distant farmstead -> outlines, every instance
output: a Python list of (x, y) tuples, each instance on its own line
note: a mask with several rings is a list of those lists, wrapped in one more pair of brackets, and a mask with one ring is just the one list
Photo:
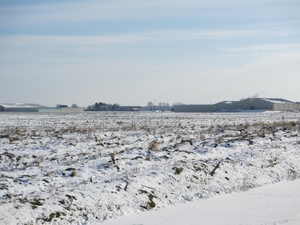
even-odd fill
[(5, 104), (0, 104), (0, 111), (13, 112), (38, 112), (40, 108), (46, 107), (38, 104), (24, 103), (3, 103)]
[(66, 105), (58, 105), (57, 108), (68, 108), (68, 106)]
[(214, 104), (202, 105), (174, 105), (174, 112), (228, 112), (251, 111), (256, 111), (260, 110), (267, 111), (265, 110), (276, 111), (295, 111), (300, 110), (300, 105), (298, 102), (294, 102), (287, 100), (279, 98), (248, 98), (243, 100), (237, 101), (225, 101)]
[(40, 107), (39, 112), (44, 113), (49, 113), (53, 112), (62, 113), (73, 113), (84, 112), (84, 108), (79, 107), (77, 108), (68, 108), (66, 107), (60, 108), (54, 107), (56, 108), (41, 108)]
[(52, 107), (46, 107), (38, 104), (18, 103), (7, 103), (3, 104), (0, 104), (0, 111), (5, 112), (42, 112), (46, 113), (53, 112), (63, 113), (67, 113), (84, 112), (84, 108), (79, 107), (75, 108), (68, 108), (68, 106), (66, 105), (61, 105), (61, 107), (56, 107), (50, 108)]

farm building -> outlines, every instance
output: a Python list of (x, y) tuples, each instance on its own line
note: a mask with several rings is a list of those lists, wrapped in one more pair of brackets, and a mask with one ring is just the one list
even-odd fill
[(0, 104), (0, 111), (11, 112), (38, 112), (40, 108), (44, 107), (46, 107), (38, 104), (16, 103), (3, 103), (5, 104)]
[(115, 110), (113, 111), (141, 111), (142, 109), (142, 107), (140, 106), (121, 106), (119, 107)]
[(56, 107), (57, 108), (41, 108), (40, 107), (39, 112), (46, 113), (52, 112), (61, 113), (73, 113), (84, 112), (84, 108), (76, 107), (78, 108), (70, 108), (64, 107), (60, 108)]
[(84, 112), (84, 108), (73, 108), (63, 107), (65, 106), (61, 107), (50, 108), (37, 104), (17, 103), (7, 103), (3, 104), (0, 104), (0, 111), (7, 112), (58, 112), (69, 113), (80, 112)]
[(294, 102), (288, 100), (277, 98), (248, 98), (243, 100), (237, 101), (225, 101), (214, 104), (204, 105), (174, 105), (174, 112), (234, 112), (254, 110), (258, 110), (287, 111), (291, 111), (300, 110), (300, 103)]

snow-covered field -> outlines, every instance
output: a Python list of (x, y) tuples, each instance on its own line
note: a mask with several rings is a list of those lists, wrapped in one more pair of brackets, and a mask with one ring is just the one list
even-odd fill
[(208, 199), (200, 199), (188, 203), (140, 213), (132, 214), (114, 219), (108, 220), (103, 223), (97, 224), (110, 225), (197, 225), (273, 225), (300, 225), (300, 178), (293, 181), (283, 181), (278, 183), (272, 184), (242, 192), (216, 196)]
[(91, 224), (130, 213), (160, 208), (197, 199), (203, 199), (219, 195), (244, 191), (272, 183), (300, 178), (300, 113), (258, 113), (212, 114), (148, 113), (107, 113), (58, 114), (18, 113), (0, 113), (0, 224), (46, 224), (50, 223), (65, 224)]

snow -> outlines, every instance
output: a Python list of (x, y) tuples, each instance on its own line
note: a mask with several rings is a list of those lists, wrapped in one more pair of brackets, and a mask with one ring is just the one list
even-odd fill
[(232, 104), (234, 102), (230, 101), (224, 101), (225, 104)]
[(107, 225), (132, 224), (149, 225), (179, 225), (186, 224), (193, 225), (204, 224), (208, 225), (257, 224), (273, 224), (296, 225), (300, 224), (300, 179), (293, 181), (285, 181), (280, 183), (268, 185), (241, 193), (235, 193), (228, 195), (215, 196), (214, 198), (198, 200), (177, 206), (173, 206), (162, 209), (145, 212), (138, 214), (133, 214), (107, 221), (100, 224)]
[[(204, 114), (125, 112), (115, 113), (111, 112), (74, 114), (0, 113), (0, 223), (7, 224), (71, 224), (94, 224), (120, 216), (126, 218), (139, 212), (158, 209), (167, 210), (172, 206), (192, 201), (209, 202), (219, 198), (270, 184), (299, 178), (300, 170), (300, 113), (226, 113)], [(230, 200), (225, 205), (231, 206)], [(288, 197), (283, 197), (289, 203)]]
[(273, 103), (282, 104), (291, 103), (295, 103), (293, 102), (288, 100), (276, 98), (263, 98), (263, 100)]
[(46, 106), (38, 105), (40, 104), (28, 103), (5, 103), (1, 104), (0, 102), (0, 106), (2, 106), (6, 108), (31, 108), (44, 107)]

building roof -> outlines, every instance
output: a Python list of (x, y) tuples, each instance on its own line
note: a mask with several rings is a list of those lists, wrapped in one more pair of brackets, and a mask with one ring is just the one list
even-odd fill
[(40, 104), (30, 103), (5, 103), (1, 104), (0, 102), (0, 106), (1, 106), (5, 108), (41, 108), (46, 106), (38, 105)]
[(228, 105), (233, 105), (231, 104), (238, 102), (236, 101), (223, 101), (219, 103), (224, 103)]
[(278, 98), (260, 98), (263, 100), (273, 103), (294, 103), (294, 102), (284, 99)]
[[(234, 104), (245, 100), (254, 99), (260, 99), (274, 104), (278, 103), (285, 104), (283, 103), (287, 104), (285, 103), (300, 104), (297, 102), (293, 102), (285, 99), (279, 98), (245, 98), (238, 101), (223, 101), (213, 104), (186, 104), (192, 106), (192, 105), (196, 106), (214, 106), (222, 104), (230, 105), (234, 105)], [(185, 104), (182, 105), (185, 106)], [(177, 104), (176, 106), (178, 106)]]

